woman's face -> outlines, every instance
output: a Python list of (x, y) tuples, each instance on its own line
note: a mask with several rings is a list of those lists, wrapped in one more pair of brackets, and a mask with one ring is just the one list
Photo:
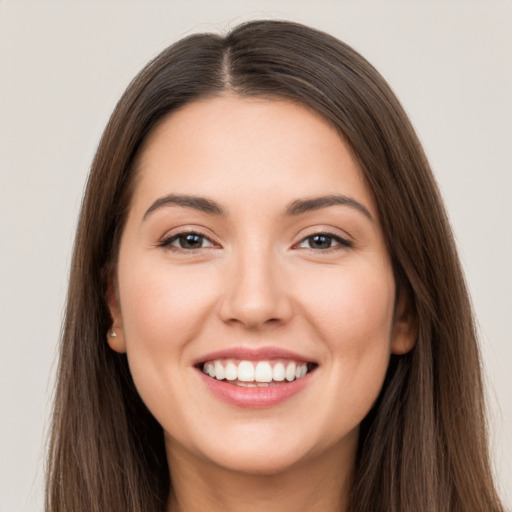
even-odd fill
[(354, 457), (359, 424), (379, 395), (391, 353), (408, 351), (414, 340), (400, 299), (395, 312), (395, 283), (374, 200), (355, 159), (332, 125), (305, 107), (282, 100), (245, 99), (229, 95), (193, 102), (166, 118), (147, 140), (140, 159), (138, 178), (121, 242), (116, 280), (112, 281), (108, 298), (117, 337), (111, 340), (114, 350), (126, 351), (134, 382), (146, 405), (164, 429), (169, 458), (184, 456), (233, 470), (272, 474), (319, 457)]

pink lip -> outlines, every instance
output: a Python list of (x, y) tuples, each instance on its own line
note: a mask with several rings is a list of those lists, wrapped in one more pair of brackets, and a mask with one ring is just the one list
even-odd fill
[(223, 381), (217, 380), (204, 374), (200, 369), (197, 369), (198, 374), (209, 390), (217, 397), (223, 401), (235, 406), (242, 408), (268, 408), (279, 404), (301, 391), (311, 380), (313, 373), (309, 373), (302, 378), (289, 382), (263, 388), (253, 387), (242, 387)]
[(243, 408), (262, 408), (271, 407), (279, 404), (301, 391), (311, 380), (313, 372), (291, 382), (283, 381), (283, 383), (267, 387), (241, 387), (225, 381), (221, 381), (204, 374), (201, 367), (203, 362), (218, 359), (246, 360), (253, 361), (280, 359), (288, 359), (301, 362), (316, 363), (313, 360), (291, 351), (275, 347), (263, 347), (259, 348), (243, 347), (233, 347), (206, 354), (195, 361), (194, 365), (200, 377), (210, 392), (223, 401), (235, 406)]
[(308, 358), (291, 351), (275, 347), (249, 348), (251, 347), (232, 347), (234, 348), (225, 349), (213, 352), (205, 355), (195, 361), (193, 365), (197, 365), (206, 361), (210, 361), (216, 359), (231, 359), (255, 361), (277, 359), (288, 359), (305, 362), (315, 362)]
[(314, 372), (310, 373), (299, 379), (289, 382), (285, 381), (281, 384), (264, 388), (238, 386), (229, 382), (216, 379), (204, 374), (202, 370), (202, 363), (216, 359), (229, 359), (253, 361), (258, 361), (276, 359), (288, 359), (308, 363), (316, 363), (310, 359), (294, 352), (276, 347), (262, 347), (258, 348), (246, 347), (234, 347), (208, 353), (196, 360), (194, 364), (200, 377), (208, 389), (219, 399), (237, 407), (248, 408), (259, 408), (270, 407), (280, 404), (300, 391), (309, 384)]

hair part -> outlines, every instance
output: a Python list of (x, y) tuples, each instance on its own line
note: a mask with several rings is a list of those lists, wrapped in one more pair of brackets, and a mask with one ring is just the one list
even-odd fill
[(408, 354), (393, 357), (379, 399), (361, 425), (358, 453), (349, 506), (349, 512), (426, 510), (430, 512), (503, 511), (493, 485), (488, 456), (481, 373), (472, 311), (445, 210), (426, 158), (408, 118), (384, 79), (365, 59), (347, 45), (322, 32), (291, 22), (259, 21), (242, 24), (223, 37), (213, 34), (192, 35), (169, 47), (148, 64), (132, 82), (117, 105), (104, 132), (91, 168), (77, 229), (63, 332), (49, 455), (46, 508), (49, 512), (118, 511), (164, 511), (172, 488), (165, 453), (162, 429), (138, 396), (125, 357), (110, 350), (104, 340), (111, 321), (105, 298), (108, 278), (115, 270), (120, 241), (137, 178), (137, 160), (149, 135), (166, 116), (192, 101), (231, 92), (238, 95), (283, 98), (307, 106), (330, 121), (351, 148), (374, 194), (398, 286), (407, 294), (419, 331), (415, 348)]

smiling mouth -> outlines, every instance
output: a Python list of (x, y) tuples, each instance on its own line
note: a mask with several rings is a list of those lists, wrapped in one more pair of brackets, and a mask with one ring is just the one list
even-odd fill
[(202, 362), (197, 366), (203, 373), (216, 380), (225, 382), (240, 387), (253, 387), (262, 388), (286, 384), (301, 379), (316, 368), (317, 364), (302, 361), (277, 359), (273, 360), (261, 360), (257, 361), (226, 359), (216, 359)]

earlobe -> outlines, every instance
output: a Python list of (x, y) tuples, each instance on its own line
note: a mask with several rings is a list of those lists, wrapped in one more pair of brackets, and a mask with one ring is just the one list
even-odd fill
[(391, 352), (396, 355), (402, 355), (408, 353), (415, 346), (418, 333), (417, 316), (410, 303), (404, 291), (400, 290), (398, 294), (395, 312), (392, 336), (391, 348)]
[(111, 349), (119, 353), (126, 353), (126, 347), (121, 310), (120, 306), (118, 289), (116, 280), (114, 276), (110, 276), (107, 282), (106, 299), (112, 321), (112, 325), (108, 332), (106, 333), (107, 341)]
[(126, 348), (124, 336), (124, 333), (113, 325), (111, 329), (107, 332), (107, 341), (110, 348), (116, 352), (121, 353), (126, 353)]

